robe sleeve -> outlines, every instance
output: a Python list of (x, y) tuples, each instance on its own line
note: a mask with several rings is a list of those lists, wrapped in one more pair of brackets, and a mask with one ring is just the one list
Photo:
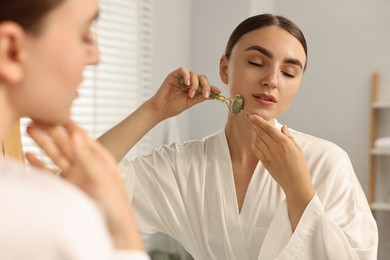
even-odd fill
[(377, 259), (378, 234), (376, 222), (373, 217), (363, 191), (356, 177), (348, 157), (345, 153), (338, 162), (332, 162), (336, 165), (331, 166), (332, 172), (328, 173), (326, 179), (321, 181), (318, 185), (314, 184), (317, 192), (306, 208), (294, 232), (291, 230), (286, 199), (282, 202), (269, 228), (260, 252), (259, 259), (300, 259), (305, 260), (314, 259), (318, 260), (325, 259), (339, 259), (348, 260), (352, 259), (371, 260)]
[(119, 164), (122, 174), (124, 175), (129, 197), (132, 203), (137, 219), (137, 223), (142, 233), (150, 234), (160, 232), (176, 237), (178, 234), (182, 234), (184, 228), (190, 234), (191, 225), (186, 212), (188, 207), (191, 207), (191, 200), (184, 204), (184, 198), (186, 191), (185, 186), (187, 181), (184, 174), (188, 171), (188, 165), (184, 165), (181, 159), (177, 159), (177, 147), (173, 145), (171, 146), (164, 146), (158, 150), (154, 150), (150, 155), (138, 158), (132, 161), (124, 160)]

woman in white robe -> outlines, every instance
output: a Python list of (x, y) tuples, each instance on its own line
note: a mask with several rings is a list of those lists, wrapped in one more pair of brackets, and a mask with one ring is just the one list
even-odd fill
[[(276, 118), (286, 111), (299, 87), (307, 61), (307, 48), (303, 34), (296, 25), (284, 17), (265, 14), (248, 18), (235, 29), (228, 42), (225, 53), (220, 59), (220, 78), (229, 88), (231, 95), (240, 94), (244, 100), (244, 109), (236, 115), (229, 115), (224, 129), (203, 139), (163, 147), (133, 161), (121, 160), (121, 169), (127, 179), (130, 196), (142, 231), (146, 233), (163, 232), (178, 240), (195, 259), (305, 259), (376, 259), (378, 242), (377, 227), (362, 189), (356, 177), (348, 155), (338, 146), (330, 142), (289, 129), (277, 122)], [(205, 76), (180, 68), (172, 73), (165, 81), (171, 86), (163, 85), (155, 95), (129, 116), (98, 139), (114, 154), (118, 162), (144, 134), (157, 124), (165, 119), (176, 115), (193, 105), (208, 99), (211, 91), (218, 94), (219, 90), (209, 84)], [(181, 90), (178, 81), (182, 76), (188, 91)], [(196, 91), (199, 85), (203, 87), (202, 94)]]
[[(0, 260), (97, 260), (132, 259), (145, 260), (150, 259), (143, 250), (142, 241), (137, 229), (119, 170), (114, 159), (104, 148), (70, 120), (72, 101), (77, 97), (77, 87), (82, 79), (84, 66), (98, 64), (99, 54), (91, 28), (99, 13), (98, 0), (33, 0), (1, 0), (0, 7), (0, 141), (4, 139), (13, 126), (22, 117), (30, 117), (36, 124), (27, 130), (37, 142), (42, 145), (61, 170), (61, 177), (40, 169), (27, 170), (24, 165), (8, 158), (0, 158)], [(39, 166), (45, 166), (29, 154), (28, 159)], [(55, 143), (47, 137), (53, 136)]]

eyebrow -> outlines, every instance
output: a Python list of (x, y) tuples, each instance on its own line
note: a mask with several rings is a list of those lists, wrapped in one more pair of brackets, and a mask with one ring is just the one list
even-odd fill
[[(257, 45), (253, 45), (245, 49), (244, 51), (254, 50), (259, 52), (263, 54), (265, 56), (271, 59), (275, 58), (274, 57), (273, 53), (267, 49), (263, 47)], [(298, 59), (292, 58), (288, 58), (283, 61), (285, 63), (286, 63), (298, 66), (299, 67), (303, 70), (303, 65)]]

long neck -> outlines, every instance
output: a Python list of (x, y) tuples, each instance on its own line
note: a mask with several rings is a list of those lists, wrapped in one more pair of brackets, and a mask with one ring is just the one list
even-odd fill
[(225, 129), (230, 152), (233, 161), (240, 161), (245, 163), (256, 160), (255, 156), (252, 151), (252, 124), (244, 113), (240, 113), (237, 115), (229, 115), (228, 118)]
[(236, 115), (229, 115), (225, 128), (227, 138), (232, 159), (239, 161), (243, 163), (254, 163), (258, 160), (253, 152), (252, 147), (253, 140), (252, 133), (253, 125), (245, 113), (242, 112)]

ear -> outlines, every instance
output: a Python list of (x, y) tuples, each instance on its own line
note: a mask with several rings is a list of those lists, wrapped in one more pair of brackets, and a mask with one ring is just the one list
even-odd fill
[(228, 83), (228, 57), (225, 55), (223, 55), (220, 59), (220, 67), (219, 71), (220, 77), (223, 83), (227, 85)]
[(22, 48), (26, 33), (18, 24), (11, 22), (4, 22), (0, 24), (0, 79), (9, 83), (17, 83), (23, 78), (24, 74), (23, 66), (22, 61)]

